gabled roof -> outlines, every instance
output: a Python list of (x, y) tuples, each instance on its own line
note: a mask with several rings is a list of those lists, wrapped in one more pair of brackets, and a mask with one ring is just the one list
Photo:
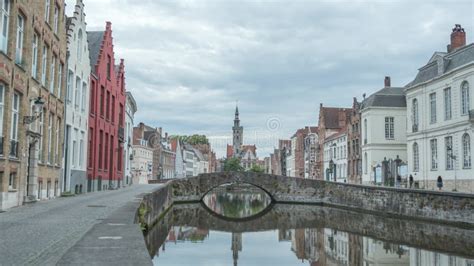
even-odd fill
[(350, 113), (352, 109), (350, 108), (327, 107), (326, 107), (321, 106), (320, 109), (320, 114), (321, 112), (324, 118), (325, 128), (330, 129), (336, 129), (340, 128), (339, 122), (339, 118), (340, 112), (344, 112), (344, 118), (351, 114)]
[(326, 142), (331, 141), (340, 137), (347, 134), (347, 126), (345, 126), (345, 127), (341, 129), (341, 130), (336, 133), (331, 135), (323, 141)]
[(404, 89), (404, 87), (385, 87), (373, 94), (363, 101), (361, 109), (364, 109), (370, 107), (406, 107), (406, 99)]
[[(434, 54), (430, 59), (428, 63), (419, 69), (418, 73), (414, 80), (407, 85), (407, 87), (413, 87), (421, 83), (428, 81), (444, 74), (454, 69), (470, 63), (474, 62), (474, 42), (450, 53), (436, 52)], [(440, 69), (442, 72), (438, 73)]]
[(233, 155), (233, 146), (228, 144), (227, 147), (226, 152), (226, 156), (227, 158), (231, 158)]
[(91, 69), (95, 70), (95, 66), (99, 57), (103, 40), (104, 38), (105, 31), (91, 31), (87, 32), (87, 35), (89, 50), (90, 59)]

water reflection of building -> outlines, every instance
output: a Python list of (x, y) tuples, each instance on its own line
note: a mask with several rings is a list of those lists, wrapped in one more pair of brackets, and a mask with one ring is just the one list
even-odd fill
[(303, 261), (306, 260), (309, 262), (309, 265), (318, 265), (319, 257), (321, 246), (318, 238), (321, 234), (318, 229), (295, 229), (293, 230), (280, 230), (279, 235), (280, 241), (285, 240), (285, 236), (290, 237), (291, 241), (291, 249), (295, 254), (297, 258)]
[(232, 241), (231, 248), (233, 255), (233, 265), (236, 266), (238, 265), (238, 254), (241, 250), (242, 252), (242, 233), (232, 233)]
[(326, 257), (328, 264), (341, 265), (348, 265), (349, 259), (349, 242), (348, 233), (335, 230), (331, 229), (324, 229), (325, 241), (325, 249)]
[(409, 261), (409, 250), (405, 246), (393, 244), (388, 243), (372, 239), (367, 237), (363, 237), (363, 245), (364, 265), (368, 266), (371, 265), (408, 265)]
[(474, 265), (474, 260), (471, 260), (454, 256), (447, 255), (438, 253), (414, 248), (409, 248), (409, 265), (414, 266), (435, 266), (450, 265), (457, 266), (463, 265), (470, 266)]

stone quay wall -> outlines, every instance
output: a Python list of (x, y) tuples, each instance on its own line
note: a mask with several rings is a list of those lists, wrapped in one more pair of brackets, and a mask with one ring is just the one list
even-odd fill
[(198, 202), (212, 189), (223, 184), (239, 182), (251, 184), (267, 192), (272, 198), (274, 202), (280, 203), (303, 204), (316, 204), (373, 212), (383, 215), (430, 220), (445, 223), (453, 223), (474, 227), (474, 194), (469, 194), (438, 191), (358, 185), (331, 182), (320, 180), (305, 179), (257, 173), (242, 172), (222, 172), (218, 173), (202, 174), (196, 177), (173, 180), (168, 182), (164, 187), (145, 197), (141, 205), (142, 221), (149, 225), (153, 224), (173, 203)]

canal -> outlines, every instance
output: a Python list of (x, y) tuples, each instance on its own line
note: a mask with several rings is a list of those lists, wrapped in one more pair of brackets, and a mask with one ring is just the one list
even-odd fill
[(271, 198), (263, 191), (250, 185), (238, 184), (227, 184), (214, 189), (204, 197), (202, 203), (184, 204), (175, 204), (154, 227), (144, 234), (148, 251), (155, 265), (324, 265), (437, 265), (474, 266), (474, 229), (464, 228), (417, 220), (405, 220), (396, 218), (321, 206), (305, 205), (273, 204)]

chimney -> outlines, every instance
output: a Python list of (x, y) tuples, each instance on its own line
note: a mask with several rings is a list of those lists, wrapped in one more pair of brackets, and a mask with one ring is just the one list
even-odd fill
[(449, 53), (458, 49), (466, 45), (466, 34), (464, 28), (462, 28), (460, 24), (455, 24), (455, 26), (452, 30), (451, 37), (451, 43), (447, 46), (447, 50), (448, 52)]
[(384, 80), (384, 87), (386, 88), (391, 87), (391, 78), (388, 76), (386, 76)]

